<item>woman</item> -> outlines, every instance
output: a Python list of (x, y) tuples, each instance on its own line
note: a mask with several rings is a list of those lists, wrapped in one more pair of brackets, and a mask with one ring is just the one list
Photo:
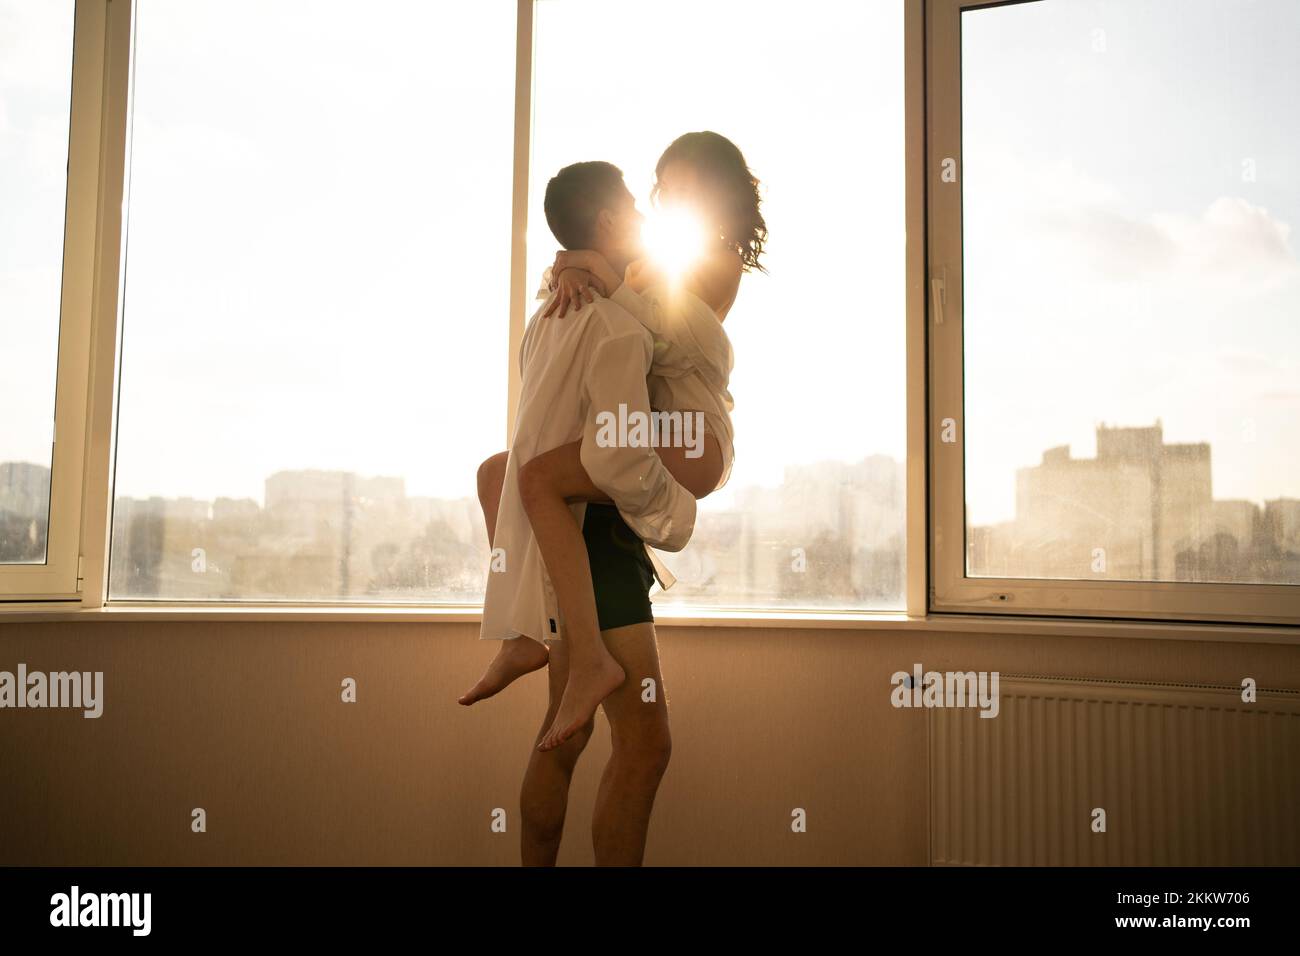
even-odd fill
[[(680, 444), (655, 449), (674, 478), (698, 499), (726, 483), (731, 467), (731, 398), (727, 388), (732, 354), (721, 325), (735, 300), (742, 273), (755, 269), (765, 271), (758, 261), (768, 232), (759, 209), (758, 184), (737, 147), (717, 132), (690, 132), (676, 139), (658, 160), (652, 201), (668, 209), (688, 209), (702, 225), (707, 240), (700, 256), (674, 284), (658, 264), (645, 259), (634, 261), (620, 278), (599, 253), (587, 249), (559, 252), (549, 274), (555, 298), (543, 318), (592, 301), (596, 290), (606, 296), (623, 284), (635, 295), (619, 298), (655, 337), (655, 358), (647, 380), (651, 402), (658, 410), (699, 412), (705, 424), (701, 455)], [(538, 746), (545, 752), (565, 741), (592, 716), (600, 703), (626, 676), (604, 648), (596, 623), (595, 599), (585, 550), (547, 546), (574, 532), (568, 501), (608, 501), (582, 467), (578, 442), (538, 455), (520, 469), (520, 491), (561, 608), (572, 650), (568, 682), (554, 723)], [(546, 664), (547, 652), (536, 640), (507, 640), (482, 681), (460, 700), (467, 704), (497, 692), (515, 678)], [(484, 463), (479, 472), (480, 495), (491, 541), (506, 458), (503, 452)]]

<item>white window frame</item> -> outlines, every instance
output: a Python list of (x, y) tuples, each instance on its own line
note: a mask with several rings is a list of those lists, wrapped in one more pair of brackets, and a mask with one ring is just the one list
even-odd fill
[(100, 237), (103, 203), (114, 199), (100, 190), (105, 118), (104, 107), (108, 0), (77, 0), (74, 16), (65, 223), (63, 248), (47, 557), (43, 564), (0, 564), (0, 598), (7, 600), (76, 600), (81, 589), (81, 516), (86, 469), (87, 412), (97, 271), (101, 263), (112, 269), (116, 262), (116, 251), (101, 259)]
[[(927, 168), (930, 300), (929, 334), (932, 360), (930, 437), (932, 497), (930, 505), (934, 537), (931, 610), (938, 612), (974, 612), (1013, 615), (1041, 615), (1300, 625), (1300, 587), (1285, 585), (1035, 579), (966, 576), (965, 547), (963, 312), (961, 84), (961, 18), (963, 11), (1008, 4), (1008, 0), (930, 0), (927, 7), (928, 159)], [(955, 421), (957, 441), (943, 443), (940, 426), (946, 418)], [(955, 160), (956, 182), (942, 182), (944, 160)]]

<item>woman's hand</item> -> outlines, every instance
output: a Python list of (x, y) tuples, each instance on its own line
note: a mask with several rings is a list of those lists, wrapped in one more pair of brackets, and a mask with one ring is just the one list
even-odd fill
[(601, 254), (593, 250), (559, 250), (556, 255), (552, 266), (554, 274), (558, 274), (566, 268), (576, 268), (583, 269), (589, 272), (595, 272), (595, 263), (597, 259), (604, 259)]
[(615, 271), (603, 254), (594, 250), (575, 250), (569, 251), (561, 250), (557, 254), (552, 267), (552, 275), (557, 276), (566, 268), (577, 268), (595, 276), (604, 286), (604, 295), (612, 295), (623, 281), (623, 276)]
[(542, 317), (547, 317), (554, 313), (561, 319), (571, 307), (576, 311), (594, 300), (595, 292), (606, 295), (606, 286), (598, 277), (583, 269), (570, 266), (556, 272), (553, 268), (551, 285), (556, 294)]

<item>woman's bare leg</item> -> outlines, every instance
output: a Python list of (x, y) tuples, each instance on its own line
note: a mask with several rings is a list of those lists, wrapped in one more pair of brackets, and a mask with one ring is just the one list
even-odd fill
[(722, 474), (723, 462), (720, 444), (713, 434), (705, 431), (702, 446), (702, 454), (698, 457), (687, 457), (687, 448), (680, 446), (662, 446), (656, 448), (657, 454), (675, 480), (689, 491), (698, 501), (715, 490)]
[[(501, 641), (497, 653), (478, 682), (457, 700), (460, 704), (468, 706), (479, 700), (495, 695), (520, 676), (545, 666), (549, 659), (549, 653), (543, 644), (528, 637), (522, 636), (514, 639)], [(497, 517), (508, 457), (508, 452), (502, 452), (486, 460), (478, 470), (478, 494), (483, 511), (490, 545), (494, 541)]]
[(565, 622), (563, 638), (567, 645), (569, 676), (554, 723), (539, 745), (540, 751), (548, 751), (564, 743), (592, 717), (603, 699), (626, 680), (624, 672), (601, 641), (597, 619), (595, 598), (585, 538), (567, 502), (579, 500), (608, 500), (583, 469), (580, 459), (580, 442), (574, 442), (538, 456), (521, 466), (519, 476), (520, 495)]
[(505, 451), (491, 456), (480, 465), (476, 477), (477, 493), (483, 512), (490, 548), (494, 540), (501, 495), (503, 488), (509, 453)]

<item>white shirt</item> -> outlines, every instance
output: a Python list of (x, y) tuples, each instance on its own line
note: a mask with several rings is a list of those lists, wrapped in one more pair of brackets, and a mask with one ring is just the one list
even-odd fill
[(722, 451), (723, 469), (715, 490), (728, 482), (734, 457), (734, 434), (731, 419), (735, 404), (729, 391), (729, 378), (734, 362), (732, 346), (720, 320), (707, 303), (684, 289), (670, 290), (666, 285), (655, 285), (639, 293), (633, 292), (624, 281), (610, 297), (641, 322), (654, 336), (654, 355), (648, 381), (649, 398), (653, 407), (663, 410), (703, 412), (708, 426), (718, 440)]
[[(653, 359), (654, 339), (645, 327), (617, 303), (602, 297), (563, 317), (541, 315), (551, 298), (545, 276), (537, 297), (546, 299), (529, 320), (520, 351), (522, 386), (498, 514), (480, 635), (480, 639), (510, 639), (523, 635), (543, 640), (562, 637), (563, 624), (549, 579), (519, 495), (519, 467), (539, 454), (581, 439), (581, 462), (595, 484), (609, 495), (632, 530), (647, 544), (668, 551), (678, 551), (689, 541), (696, 518), (696, 499), (672, 477), (652, 446), (602, 445), (596, 441), (599, 412), (617, 413), (620, 405), (649, 416), (650, 406), (646, 380)], [(672, 577), (647, 547), (663, 587), (671, 586)], [(570, 505), (579, 526), (585, 515), (585, 502)]]

